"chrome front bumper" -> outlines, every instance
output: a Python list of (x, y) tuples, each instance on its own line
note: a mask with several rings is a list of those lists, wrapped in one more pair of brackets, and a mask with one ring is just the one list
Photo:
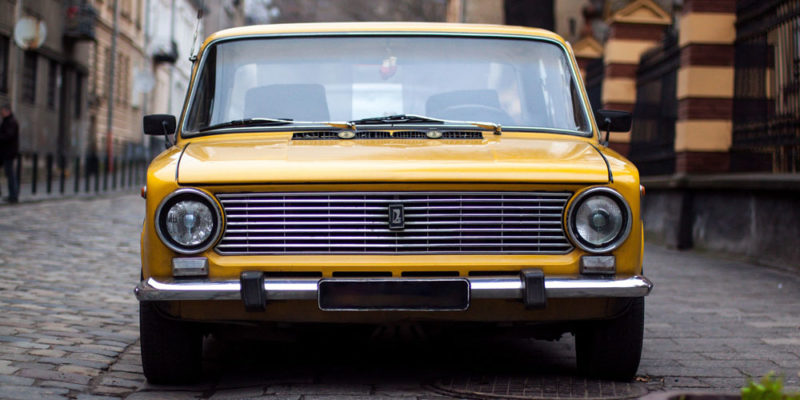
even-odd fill
[[(546, 277), (544, 282), (546, 298), (588, 298), (611, 297), (642, 297), (648, 295), (653, 287), (652, 281), (643, 276), (598, 278), (574, 277)], [(134, 291), (139, 301), (213, 300), (241, 300), (241, 286), (238, 280), (215, 281), (211, 280), (190, 280), (180, 279), (158, 280), (151, 278), (138, 284)], [(517, 299), (522, 300), (525, 292), (524, 282), (520, 277), (505, 276), (501, 277), (470, 277), (464, 278), (470, 283), (470, 299)], [(309, 279), (298, 278), (294, 279), (266, 279), (263, 284), (267, 300), (317, 300), (319, 279), (315, 278)]]

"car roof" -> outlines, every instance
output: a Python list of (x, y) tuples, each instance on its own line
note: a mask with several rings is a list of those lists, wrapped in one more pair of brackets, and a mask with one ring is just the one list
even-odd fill
[(345, 34), (396, 33), (469, 34), (494, 35), (517, 35), (551, 39), (564, 43), (563, 39), (558, 35), (548, 30), (516, 26), (502, 25), (447, 23), (410, 22), (343, 22), (341, 23), (307, 23), (285, 24), (255, 25), (226, 29), (213, 34), (206, 39), (204, 46), (217, 39), (252, 36), (294, 34), (332, 34), (341, 33)]

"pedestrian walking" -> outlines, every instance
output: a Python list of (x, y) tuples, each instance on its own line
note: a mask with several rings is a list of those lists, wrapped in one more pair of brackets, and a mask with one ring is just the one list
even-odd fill
[(4, 104), (0, 109), (0, 116), (2, 116), (2, 123), (0, 123), (0, 161), (2, 162), (6, 178), (8, 182), (8, 203), (14, 203), (18, 202), (18, 184), (15, 173), (13, 163), (19, 152), (19, 128), (17, 120), (14, 116), (10, 105)]

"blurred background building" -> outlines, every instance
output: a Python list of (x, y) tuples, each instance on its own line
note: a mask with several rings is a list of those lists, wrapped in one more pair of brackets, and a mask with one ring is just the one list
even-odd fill
[[(630, 111), (635, 115), (632, 132), (611, 135), (611, 147), (636, 162), (647, 188), (645, 223), (650, 238), (681, 248), (698, 247), (744, 255), (774, 264), (799, 263), (800, 248), (786, 242), (800, 236), (800, 173), (800, 3), (794, 0), (217, 0), (0, 0), (0, 102), (12, 103), (21, 125), (25, 165), (37, 165), (45, 159), (81, 159), (82, 171), (112, 168), (114, 156), (151, 155), (161, 150), (160, 138), (146, 141), (141, 132), (141, 117), (146, 113), (179, 113), (188, 86), (195, 32), (200, 41), (214, 31), (243, 24), (328, 21), (438, 21), (524, 25), (554, 30), (571, 43), (593, 108), (610, 108)], [(20, 46), (14, 42), (14, 28), (27, 19), (28, 40)]]

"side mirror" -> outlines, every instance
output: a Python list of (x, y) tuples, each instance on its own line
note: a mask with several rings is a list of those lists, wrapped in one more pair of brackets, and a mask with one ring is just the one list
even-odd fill
[(143, 129), (145, 135), (170, 135), (176, 133), (176, 120), (175, 116), (167, 114), (153, 114), (144, 116), (143, 121)]
[(632, 120), (632, 115), (630, 112), (614, 110), (606, 110), (603, 109), (595, 111), (595, 117), (599, 129), (606, 132), (605, 141), (601, 144), (608, 145), (608, 143), (610, 132), (627, 132), (631, 130)]
[(163, 135), (165, 140), (165, 148), (168, 148), (173, 145), (170, 136), (176, 132), (176, 120), (175, 116), (168, 114), (153, 114), (144, 116), (143, 121), (143, 130), (145, 135)]

